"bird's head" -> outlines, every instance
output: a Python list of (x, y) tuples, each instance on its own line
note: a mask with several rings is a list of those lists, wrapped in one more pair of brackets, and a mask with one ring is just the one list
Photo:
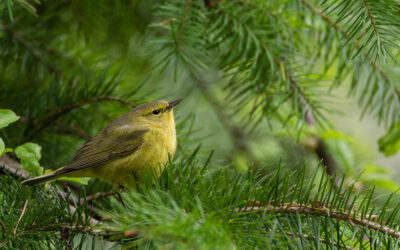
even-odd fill
[(143, 122), (157, 126), (162, 126), (160, 127), (168, 126), (175, 123), (174, 122), (173, 108), (183, 100), (182, 98), (169, 102), (164, 100), (160, 100), (142, 104), (136, 107), (132, 110), (139, 118)]

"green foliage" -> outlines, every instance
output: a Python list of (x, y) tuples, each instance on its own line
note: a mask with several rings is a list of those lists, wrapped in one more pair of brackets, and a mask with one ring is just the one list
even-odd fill
[(0, 247), (7, 249), (25, 249), (62, 248), (66, 245), (62, 238), (63, 232), (67, 232), (73, 236), (79, 232), (79, 225), (83, 228), (89, 225), (89, 218), (86, 210), (83, 206), (74, 211), (70, 209), (68, 199), (64, 199), (59, 196), (60, 190), (56, 189), (45, 190), (43, 187), (37, 187), (30, 189), (20, 186), (19, 181), (8, 175), (0, 175)]
[[(5, 0), (4, 3), (1, 3), (0, 8), (0, 12), (2, 15), (6, 8), (6, 10), (9, 16), (10, 20), (12, 20), (14, 19), (13, 10), (14, 6), (17, 5), (23, 8), (35, 16), (37, 16), (36, 9), (30, 2), (31, 1), (19, 0)], [(40, 1), (38, 0), (34, 0), (35, 3), (40, 4)]]
[(36, 176), (42, 174), (43, 172), (43, 168), (41, 167), (39, 162), (41, 157), (41, 148), (38, 144), (32, 143), (26, 143), (20, 146), (19, 146), (15, 149), (15, 153), (17, 157), (21, 160), (21, 167), (26, 171), (32, 176)]
[[(214, 0), (122, 1), (118, 0), (40, 1), (9, 0), (0, 2), (1, 19), (0, 31), (0, 248), (24, 249), (63, 248), (81, 249), (122, 248), (224, 249), (228, 248), (325, 249), (355, 248), (360, 249), (398, 249), (399, 196), (396, 192), (399, 187), (397, 172), (382, 165), (369, 150), (372, 146), (332, 126), (333, 115), (355, 116), (352, 109), (343, 109), (335, 88), (347, 89), (349, 99), (358, 103), (362, 117), (372, 118), (389, 130), (378, 142), (381, 152), (393, 156), (399, 151), (400, 94), (398, 85), (399, 29), (399, 3), (394, 0), (326, 1), (218, 1)], [(20, 179), (50, 171), (68, 163), (77, 149), (111, 121), (135, 105), (155, 99), (171, 99), (184, 96), (184, 103), (175, 111), (178, 145), (176, 156), (159, 179), (150, 178), (135, 190), (121, 191), (126, 209), (118, 198), (105, 198), (112, 187), (96, 179), (78, 178), (63, 178), (49, 184), (28, 188), (19, 185)]]
[(2, 156), (5, 149), (4, 141), (0, 138), (0, 158)]
[(1, 129), (8, 126), (10, 124), (18, 120), (19, 118), (13, 111), (6, 109), (0, 109), (0, 129)]
[[(18, 120), (20, 117), (15, 114), (12, 110), (4, 109), (0, 109), (0, 129), (1, 129)], [(5, 153), (9, 152), (13, 152), (12, 151), (10, 148), (6, 148), (4, 142), (2, 138), (0, 136), (0, 159)]]
[(378, 187), (379, 187), (383, 188), (392, 192), (396, 192), (400, 189), (400, 185), (393, 180), (393, 174), (394, 174), (393, 170), (380, 166), (371, 165), (367, 165), (360, 178), (363, 182), (369, 183)]
[(373, 0), (357, 1), (348, 1), (338, 0), (336, 1), (324, 1), (323, 3), (326, 7), (324, 11), (329, 14), (335, 16), (337, 23), (343, 25), (347, 36), (345, 43), (351, 43), (354, 39), (358, 45), (353, 51), (354, 57), (364, 52), (370, 57), (376, 59), (379, 57), (390, 57), (397, 62), (396, 55), (400, 48), (398, 42), (400, 39), (400, 28), (398, 24), (400, 21), (399, 10), (400, 12), (400, 5), (398, 1), (377, 1)]
[(328, 130), (321, 134), (321, 138), (327, 147), (329, 154), (333, 159), (339, 168), (350, 177), (355, 178), (359, 181), (367, 186), (375, 186), (386, 191), (395, 192), (400, 188), (399, 184), (395, 181), (394, 172), (389, 168), (368, 163), (359, 156), (362, 151), (360, 142), (358, 142), (352, 137), (341, 132), (332, 130)]
[(338, 131), (329, 130), (322, 133), (321, 138), (327, 145), (329, 148), (330, 152), (337, 162), (339, 166), (344, 168), (343, 170), (347, 173), (351, 175), (353, 174), (353, 167), (355, 164), (355, 158), (350, 145), (354, 140), (350, 137)]
[(382, 136), (379, 140), (378, 142), (380, 151), (384, 152), (386, 156), (389, 156), (395, 154), (400, 148), (400, 122), (395, 124), (387, 131), (386, 135)]
[[(296, 117), (302, 121), (306, 119), (304, 112), (309, 110), (321, 124), (325, 124), (323, 111), (326, 107), (318, 104), (315, 93), (311, 89), (319, 89), (314, 79), (309, 78), (302, 72), (295, 72), (299, 70), (297, 59), (289, 60), (294, 56), (294, 50), (289, 43), (293, 31), (280, 19), (270, 13), (265, 14), (265, 8), (269, 7), (274, 8), (268, 4), (255, 5), (242, 3), (216, 2), (213, 8), (205, 8), (203, 4), (196, 1), (187, 1), (185, 5), (180, 1), (167, 1), (156, 14), (161, 22), (157, 22), (152, 26), (166, 31), (166, 35), (162, 38), (153, 41), (160, 49), (155, 52), (162, 55), (157, 63), (163, 70), (174, 61), (174, 74), (176, 79), (177, 69), (189, 71), (195, 82), (209, 80), (203, 76), (205, 71), (217, 68), (222, 76), (221, 87), (227, 91), (225, 104), (230, 106), (232, 110), (228, 115), (238, 114), (242, 112), (251, 116), (250, 121), (247, 116), (241, 118), (243, 125), (253, 127), (266, 117), (278, 113), (278, 117), (285, 116), (285, 118)], [(284, 103), (291, 103), (287, 107)]]
[[(264, 176), (251, 170), (240, 173), (230, 168), (201, 164), (194, 157), (190, 162), (184, 159), (178, 163), (168, 167), (158, 182), (153, 183), (150, 177), (146, 185), (122, 195), (127, 209), (116, 199), (112, 200), (112, 210), (106, 214), (114, 221), (107, 230), (115, 230), (130, 236), (131, 240), (125, 243), (127, 248), (132, 246), (158, 248), (167, 245), (177, 249), (184, 249), (198, 247), (206, 249), (245, 248), (261, 248), (267, 244), (271, 248), (284, 248), (307, 249), (335, 247), (340, 249), (348, 247), (361, 248), (375, 248), (396, 249), (398, 235), (394, 235), (381, 230), (377, 223), (385, 220), (387, 226), (395, 228), (398, 222), (398, 207), (392, 196), (386, 199), (385, 205), (378, 210), (370, 199), (374, 189), (354, 194), (355, 184), (346, 185), (343, 178), (330, 180), (320, 168), (312, 171), (310, 177), (306, 177), (306, 166), (293, 173), (281, 173), (282, 169), (275, 171), (268, 176)], [(338, 188), (330, 184), (338, 181)]]

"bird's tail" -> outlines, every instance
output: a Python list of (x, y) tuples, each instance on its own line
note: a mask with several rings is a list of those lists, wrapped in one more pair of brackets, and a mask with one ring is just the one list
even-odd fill
[(21, 182), (21, 185), (34, 185), (45, 182), (58, 178), (59, 177), (58, 173), (57, 175), (55, 170), (54, 172), (53, 172), (40, 176)]

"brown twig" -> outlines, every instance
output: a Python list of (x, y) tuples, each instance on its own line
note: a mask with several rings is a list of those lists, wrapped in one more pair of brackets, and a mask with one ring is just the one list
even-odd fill
[(340, 220), (347, 221), (354, 224), (369, 228), (376, 231), (389, 235), (396, 238), (400, 238), (400, 231), (395, 230), (377, 222), (366, 219), (369, 216), (365, 216), (364, 219), (360, 218), (358, 215), (351, 212), (346, 213), (337, 211), (324, 206), (317, 207), (317, 208), (310, 205), (291, 203), (286, 203), (276, 206), (269, 206), (247, 207), (235, 212), (248, 212), (257, 211), (261, 212), (264, 211), (268, 213), (293, 214), (297, 214), (312, 215), (328, 217)]
[(180, 46), (181, 39), (183, 32), (183, 28), (187, 18), (188, 12), (192, 2), (192, 0), (187, 0), (187, 1), (184, 12), (182, 19), (180, 24), (179, 31), (177, 39), (176, 50), (179, 50)]
[(371, 12), (368, 4), (366, 0), (363, 0), (363, 3), (367, 10), (368, 16), (370, 20), (373, 27), (375, 33), (378, 34), (374, 18), (373, 19), (372, 14)]
[(111, 190), (111, 191), (104, 193), (98, 193), (94, 195), (88, 196), (85, 198), (87, 199), (81, 198), (81, 203), (82, 203), (86, 200), (87, 203), (91, 203), (96, 200), (105, 198), (116, 194), (118, 193), (114, 190)]
[(61, 239), (64, 243), (66, 245), (66, 249), (71, 250), (73, 249), (71, 244), (69, 242), (70, 236), (69, 229), (67, 228), (63, 228), (61, 231)]
[(160, 22), (160, 23), (157, 24), (157, 26), (162, 26), (168, 23), (172, 22), (176, 22), (178, 20), (174, 18), (169, 18), (165, 20)]
[(119, 192), (116, 192), (118, 198), (121, 203), (126, 210), (127, 208), (127, 206), (124, 201), (123, 198)]
[[(35, 225), (31, 225), (25, 228), (25, 231), (60, 231), (67, 229), (71, 231), (94, 235), (107, 235), (113, 232), (111, 232), (99, 229), (94, 229), (89, 227), (85, 227), (78, 225), (63, 224), (62, 223), (60, 224), (51, 224), (41, 225), (39, 224)], [(25, 233), (21, 232), (23, 233), (17, 234), (17, 236), (21, 236)]]
[(25, 202), (23, 209), (20, 216), (14, 229), (13, 233), (15, 236), (18, 228), (18, 226), (21, 220), (25, 213), (27, 206), (29, 202), (28, 198)]
[(3, 221), (0, 220), (0, 225), (4, 233), (7, 234), (7, 229)]
[(53, 132), (59, 134), (64, 134), (74, 136), (80, 138), (84, 140), (88, 140), (90, 139), (90, 135), (84, 130), (80, 127), (79, 126), (69, 127), (69, 126), (58, 121), (57, 120), (54, 124), (48, 128), (55, 131)]
[[(28, 173), (24, 170), (18, 166), (18, 162), (15, 161), (6, 155), (4, 155), (0, 160), (1, 160), (0, 165), (0, 169), (2, 172), (11, 174), (14, 178), (27, 179), (30, 177), (29, 173)], [(71, 205), (70, 207), (71, 211), (75, 211), (76, 210), (74, 206), (77, 204), (83, 204), (83, 202), (80, 203), (78, 199), (71, 194), (70, 194), (66, 192), (54, 190), (57, 195), (65, 200), (68, 199), (68, 200)], [(87, 204), (87, 206), (90, 212), (98, 219), (102, 217), (97, 215), (99, 214), (97, 210), (97, 209), (89, 204)], [(99, 224), (99, 220), (95, 219), (92, 218), (90, 222), (93, 225)], [(102, 194), (98, 194), (99, 197)]]
[(312, 107), (311, 101), (308, 99), (303, 90), (294, 78), (290, 73), (288, 73), (289, 75), (290, 82), (294, 88), (295, 89), (297, 90), (300, 95), (302, 102), (303, 100), (306, 104), (305, 111), (304, 111), (307, 123), (312, 124), (314, 123), (314, 119), (310, 110)]

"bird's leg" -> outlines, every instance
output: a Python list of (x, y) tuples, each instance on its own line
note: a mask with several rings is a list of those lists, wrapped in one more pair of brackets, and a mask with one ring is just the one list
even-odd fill
[(121, 190), (124, 191), (128, 190), (124, 187), (125, 186), (120, 185), (119, 184), (118, 189), (120, 189), (117, 191), (116, 192), (116, 193), (121, 203), (124, 207), (126, 210), (127, 208), (127, 207), (119, 191), (120, 190)]
[(118, 187), (118, 190), (124, 191), (127, 191), (127, 188), (126, 187), (122, 185), (118, 185), (117, 189)]

